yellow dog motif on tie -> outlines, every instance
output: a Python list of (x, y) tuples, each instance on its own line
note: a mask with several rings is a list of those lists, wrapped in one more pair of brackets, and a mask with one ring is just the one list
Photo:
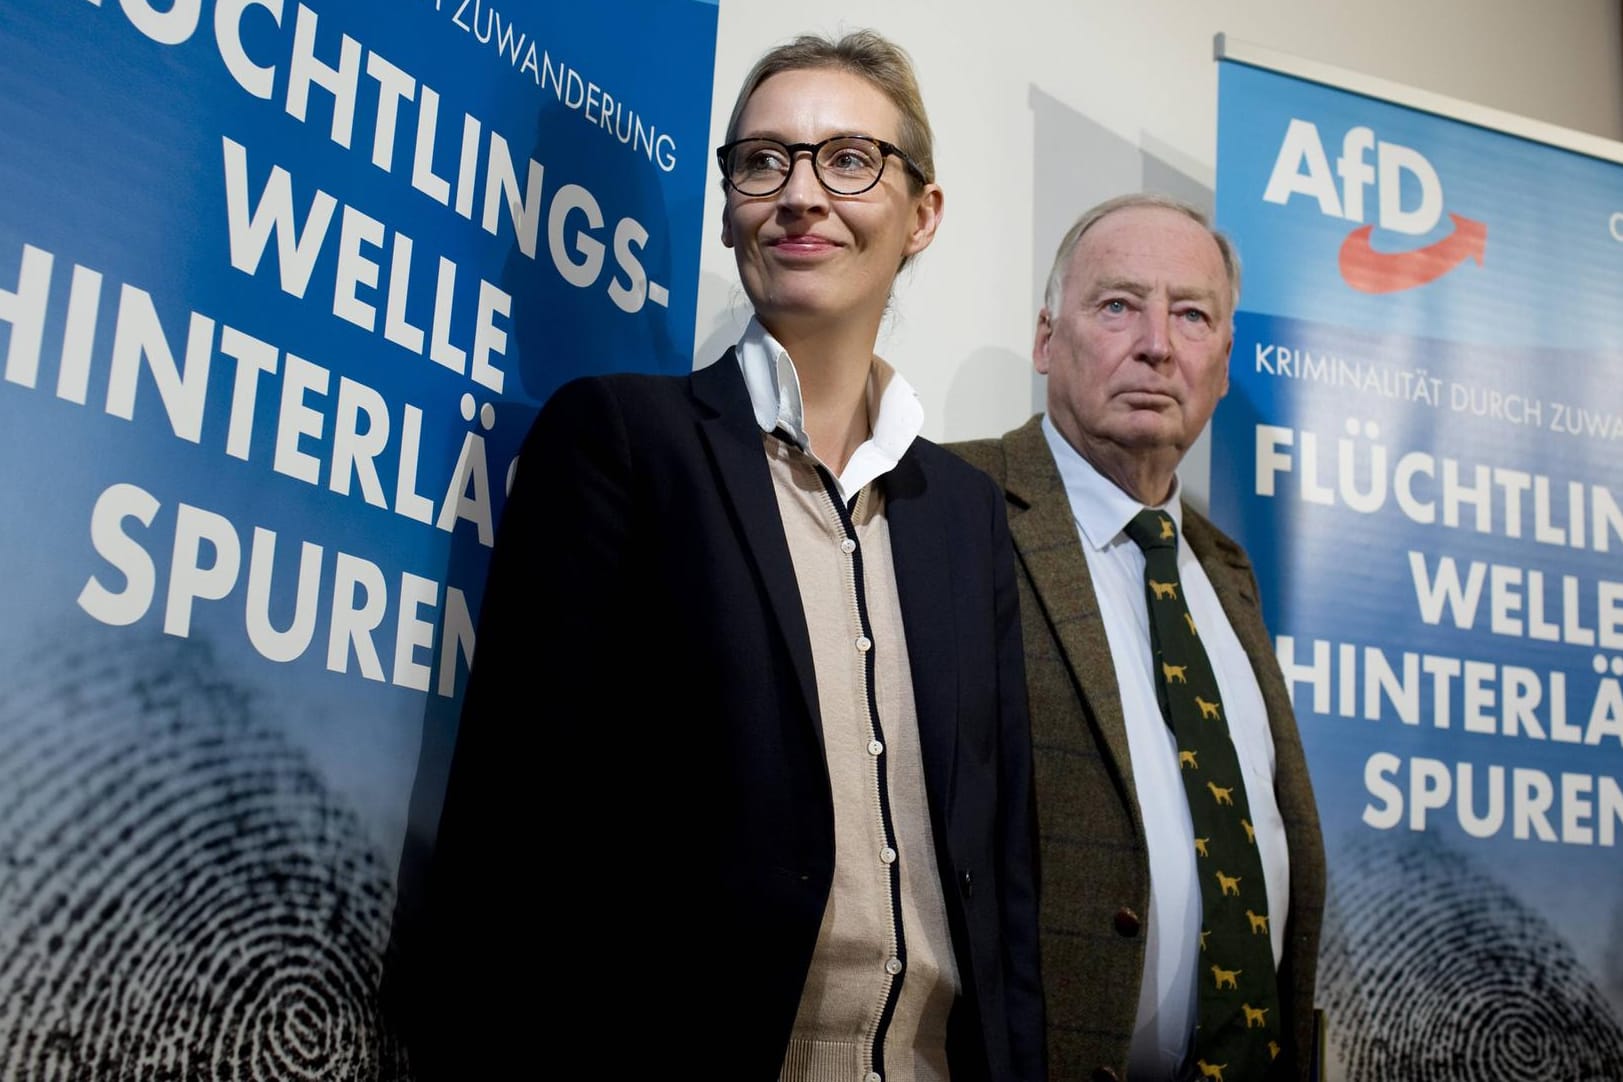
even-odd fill
[(1163, 517), (1160, 520), (1161, 533), (1159, 538), (1163, 540), (1172, 539), (1175, 535), (1173, 524), (1169, 518)]
[(1230, 895), (1239, 896), (1239, 884), (1242, 877), (1234, 876), (1227, 876), (1219, 870), (1214, 872), (1219, 883), (1221, 895), (1226, 896)]
[(1255, 844), (1254, 828), (1247, 819), (1242, 818), (1240, 822), (1247, 838), (1248, 842), (1253, 845)]
[(1198, 837), (1194, 839), (1197, 855), (1201, 857), (1205, 857), (1209, 855), (1207, 849), (1208, 838)]
[(1205, 700), (1197, 695), (1194, 700), (1201, 712), (1202, 719), (1218, 720), (1221, 718), (1219, 702)]
[(1266, 1028), (1266, 1018), (1269, 1008), (1255, 1008), (1243, 1003), (1242, 1008), (1245, 1020), (1245, 1028)]
[(1227, 970), (1214, 965), (1210, 967), (1214, 977), (1216, 988), (1220, 990), (1226, 987), (1233, 990), (1237, 990), (1237, 977), (1244, 971), (1240, 970)]
[(1198, 765), (1196, 759), (1196, 752), (1192, 750), (1179, 750), (1179, 759), (1180, 767), (1185, 767), (1198, 770)]
[(1162, 662), (1163, 678), (1169, 683), (1187, 683), (1186, 672), (1187, 666), (1174, 666)]
[(1149, 584), (1152, 590), (1153, 598), (1157, 600), (1167, 599), (1177, 600), (1177, 582), (1166, 583), (1149, 578)]
[(1197, 1064), (1204, 1078), (1213, 1079), (1217, 1082), (1224, 1082), (1223, 1069), (1228, 1064), (1210, 1064), (1202, 1059), (1197, 1059)]
[(1183, 615), (1189, 628), (1190, 634), (1198, 637), (1197, 627), (1191, 612), (1185, 611)]
[(1208, 782), (1207, 785), (1218, 805), (1233, 805), (1232, 797), (1233, 787), (1219, 787), (1212, 782)]
[(1268, 934), (1268, 918), (1266, 914), (1260, 915), (1255, 913), (1249, 909), (1245, 909), (1245, 913), (1249, 921), (1252, 934)]

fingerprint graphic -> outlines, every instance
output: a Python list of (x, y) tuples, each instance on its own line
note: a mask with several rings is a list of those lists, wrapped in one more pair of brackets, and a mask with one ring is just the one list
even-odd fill
[(1623, 879), (1611, 893), (1614, 898), (1620, 899), (1613, 912), (1610, 937), (1606, 960), (1606, 991), (1610, 1000), (1619, 1013), (1623, 1015)]
[(1327, 914), (1318, 999), (1330, 1016), (1332, 1051), (1349, 1082), (1614, 1082), (1623, 1079), (1623, 1029), (1593, 979), (1546, 920), (1519, 901), (1466, 857), (1430, 835), (1412, 835), (1409, 840), (1361, 838), (1336, 859), (1334, 903)]
[(112, 1079), (327, 1080), (400, 1078), (408, 1074), (399, 1044), (381, 1027), (376, 998), (394, 891), (358, 825), (267, 717), (268, 705), (225, 679), (205, 645), (168, 638), (141, 639), (124, 633), (42, 652), (0, 684), (0, 1079), (57, 1082)]

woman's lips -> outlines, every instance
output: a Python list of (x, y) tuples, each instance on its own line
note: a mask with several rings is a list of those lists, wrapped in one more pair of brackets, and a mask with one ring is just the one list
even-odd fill
[(833, 251), (840, 247), (837, 243), (827, 238), (810, 234), (782, 236), (768, 243), (778, 253), (789, 255), (815, 255)]

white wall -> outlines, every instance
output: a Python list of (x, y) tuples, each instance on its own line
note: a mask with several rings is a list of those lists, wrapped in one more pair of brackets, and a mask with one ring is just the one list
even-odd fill
[[(901, 282), (878, 348), (920, 391), (927, 413), (926, 436), (946, 440), (998, 434), (1029, 417), (1037, 390), (1028, 364), (1036, 300), (1053, 247), (1069, 220), (1093, 201), (1144, 185), (1209, 200), (1216, 155), (1216, 65), (1211, 58), (1214, 34), (1617, 140), (1623, 138), (1623, 5), (1617, 0), (1180, 0), (1007, 0), (973, 4), (958, 0), (721, 0), (711, 144), (719, 144), (741, 78), (762, 51), (797, 33), (872, 26), (908, 48), (915, 60), (937, 139), (937, 169), (946, 193), (946, 219), (935, 243)], [(713, 183), (708, 190), (694, 363), (709, 364), (735, 337), (748, 313), (729, 252), (719, 244), (720, 191)], [(1185, 474), (1199, 493), (1205, 477)]]

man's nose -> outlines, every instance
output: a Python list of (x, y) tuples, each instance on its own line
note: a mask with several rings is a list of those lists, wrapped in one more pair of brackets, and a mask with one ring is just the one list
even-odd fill
[(1159, 363), (1171, 355), (1171, 337), (1170, 322), (1174, 317), (1167, 306), (1153, 302), (1146, 305), (1140, 317), (1138, 352), (1142, 359), (1151, 363)]

